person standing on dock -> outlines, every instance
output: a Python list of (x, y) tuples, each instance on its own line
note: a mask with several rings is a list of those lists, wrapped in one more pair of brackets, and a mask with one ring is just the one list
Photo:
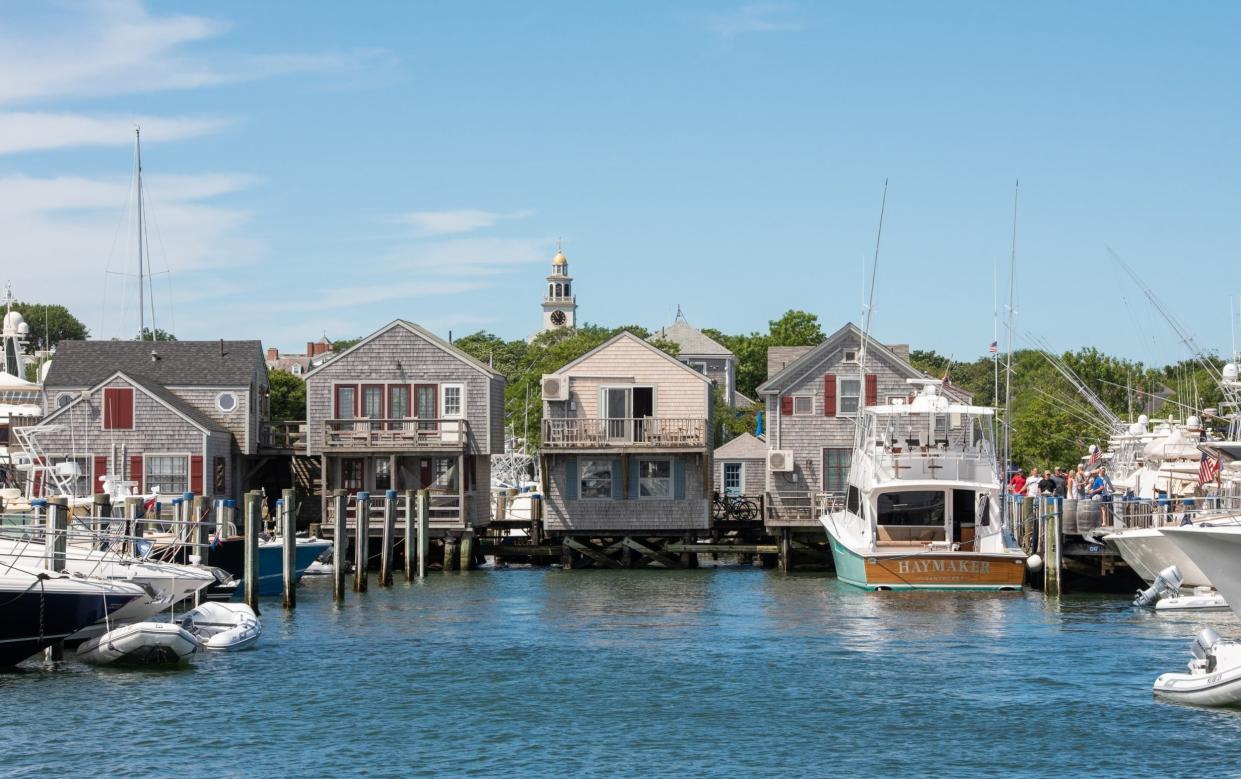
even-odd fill
[(1044, 497), (1050, 497), (1054, 496), (1057, 488), (1057, 484), (1054, 478), (1052, 469), (1049, 467), (1043, 471), (1043, 476), (1038, 484), (1039, 494)]
[(1026, 480), (1023, 469), (1017, 469), (1009, 484), (1011, 493), (1016, 496), (1019, 503), (1021, 498), (1025, 493)]
[(1057, 467), (1054, 473), (1053, 478), (1055, 485), (1053, 492), (1055, 498), (1064, 499), (1068, 497), (1068, 476), (1063, 468)]
[(1036, 498), (1040, 495), (1040, 491), (1041, 478), (1039, 469), (1036, 467), (1032, 467), (1030, 475), (1026, 481), (1026, 496), (1030, 498)]

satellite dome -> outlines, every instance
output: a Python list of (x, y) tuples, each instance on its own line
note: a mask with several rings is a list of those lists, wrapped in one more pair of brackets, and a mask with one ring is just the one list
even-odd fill
[(1229, 382), (1236, 382), (1238, 379), (1238, 367), (1236, 363), (1230, 363), (1223, 365), (1222, 373), (1224, 381)]
[(1149, 422), (1149, 417), (1145, 414), (1141, 414), (1138, 418), (1138, 423), (1145, 427)]
[(1200, 418), (1194, 415), (1190, 415), (1186, 421), (1187, 427), (1191, 428), (1195, 428), (1200, 427), (1201, 423)]
[(3, 328), (6, 333), (18, 332), (21, 327), (25, 326), (25, 321), (21, 314), (16, 311), (10, 311), (4, 315), (3, 324)]

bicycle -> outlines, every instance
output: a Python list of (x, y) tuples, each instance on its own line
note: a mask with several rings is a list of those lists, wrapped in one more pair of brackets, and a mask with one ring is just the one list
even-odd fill
[(713, 492), (712, 517), (716, 520), (739, 520), (743, 521), (755, 519), (758, 515), (758, 505), (753, 501), (745, 498)]

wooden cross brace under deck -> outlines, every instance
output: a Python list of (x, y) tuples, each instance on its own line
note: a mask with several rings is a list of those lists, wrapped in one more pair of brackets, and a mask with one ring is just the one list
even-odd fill
[(626, 537), (622, 539), (621, 543), (637, 552), (647, 558), (662, 565), (667, 568), (674, 569), (681, 568), (679, 561), (657, 551), (637, 541), (630, 537)]
[(562, 540), (564, 545), (582, 554), (591, 560), (604, 566), (618, 569), (623, 567), (620, 562), (609, 557), (603, 551), (591, 544), (581, 542), (571, 537), (566, 537)]

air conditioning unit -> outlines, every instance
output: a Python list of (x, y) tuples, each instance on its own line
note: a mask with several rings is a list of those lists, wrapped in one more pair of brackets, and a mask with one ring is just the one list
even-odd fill
[(542, 389), (541, 392), (543, 399), (549, 401), (564, 401), (569, 399), (569, 382), (568, 377), (556, 375), (543, 375), (541, 385)]
[(769, 470), (773, 472), (790, 472), (794, 470), (793, 455), (792, 451), (787, 450), (769, 450), (767, 460)]

